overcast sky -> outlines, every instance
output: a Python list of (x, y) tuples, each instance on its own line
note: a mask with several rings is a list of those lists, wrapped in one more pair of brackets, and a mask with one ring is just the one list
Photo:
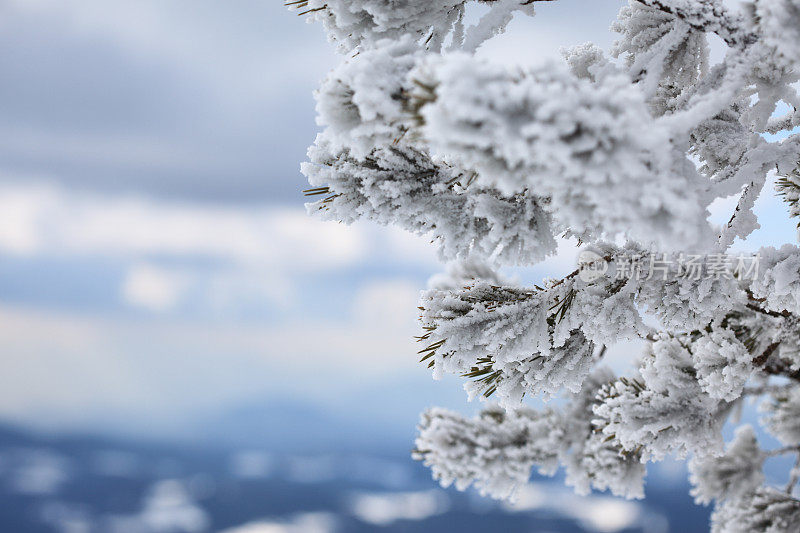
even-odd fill
[[(175, 426), (175, 422), (243, 403), (278, 397), (332, 404), (362, 389), (383, 387), (396, 397), (418, 390), (422, 405), (463, 397), (457, 383), (435, 386), (414, 358), (416, 300), (428, 277), (442, 268), (427, 241), (397, 231), (359, 223), (352, 227), (319, 223), (305, 216), (299, 165), (315, 135), (313, 89), (338, 60), (321, 30), (284, 9), (279, 0), (6, 0), (0, 3), (0, 196), (0, 417), (54, 427), (95, 427), (100, 424)], [(614, 39), (608, 28), (622, 2), (615, 0), (564, 0), (540, 6), (538, 17), (514, 21), (509, 32), (480, 53), (508, 63), (534, 63), (558, 58), (558, 47), (592, 40), (605, 47)], [(563, 255), (525, 274), (532, 279), (569, 272), (574, 264), (568, 244)], [(778, 222), (762, 230), (778, 240), (794, 238), (790, 222)]]

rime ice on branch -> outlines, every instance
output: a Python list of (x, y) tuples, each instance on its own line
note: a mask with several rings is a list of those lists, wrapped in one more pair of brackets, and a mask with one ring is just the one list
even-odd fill
[[(721, 0), (630, 0), (612, 26), (619, 39), (608, 53), (589, 43), (564, 51), (564, 62), (508, 68), (474, 56), (481, 44), (503, 32), (515, 15), (534, 15), (534, 8), (560, 9), (558, 0), (296, 0), (288, 4), (324, 28), (343, 56), (317, 93), (319, 135), (302, 169), (310, 183), (310, 214), (346, 223), (366, 219), (431, 237), (443, 259), (460, 261), (421, 295), (420, 359), (438, 375), (462, 375), (469, 397), (499, 401), (473, 420), (436, 408), (423, 414), (415, 453), (444, 485), (470, 486), (499, 499), (510, 497), (535, 468), (546, 475), (564, 467), (567, 482), (583, 494), (593, 489), (642, 498), (646, 463), (670, 455), (689, 456), (693, 494), (699, 503), (715, 502), (713, 531), (797, 531), (800, 527), (800, 502), (794, 496), (800, 468), (787, 472), (786, 487), (767, 486), (761, 469), (766, 458), (800, 453), (800, 248), (793, 244), (736, 255), (728, 251), (736, 239), (745, 239), (760, 225), (752, 209), (760, 195), (777, 193), (785, 202), (787, 219), (800, 216), (800, 0), (750, 0), (737, 11)], [(583, 269), (533, 287), (515, 287), (492, 268), (532, 265), (555, 253), (559, 237), (578, 238), (604, 267), (600, 275), (585, 276)], [(726, 448), (720, 431), (747, 396), (763, 399), (763, 427), (786, 446), (763, 450), (753, 428), (743, 425)], [(597, 366), (608, 346), (625, 339), (644, 339), (648, 347), (629, 376), (615, 376)], [(739, 199), (726, 224), (718, 227), (708, 222), (709, 205), (732, 195)], [(562, 397), (557, 406), (538, 411), (524, 407), (526, 399)], [(725, 44), (725, 57), (713, 64), (708, 52), (711, 37)], [(476, 8), (480, 17), (464, 16)]]

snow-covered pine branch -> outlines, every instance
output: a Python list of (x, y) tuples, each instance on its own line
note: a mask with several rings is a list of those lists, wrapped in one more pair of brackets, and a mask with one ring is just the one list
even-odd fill
[[(794, 496), (800, 468), (787, 473), (785, 487), (766, 486), (762, 468), (766, 457), (800, 454), (800, 251), (794, 243), (737, 255), (728, 251), (736, 239), (746, 239), (759, 225), (753, 209), (760, 196), (777, 193), (786, 203), (787, 224), (800, 215), (800, 0), (749, 0), (737, 8), (722, 0), (629, 0), (612, 26), (620, 37), (608, 52), (590, 43), (564, 51), (564, 62), (512, 68), (474, 57), (476, 49), (505, 30), (515, 15), (533, 16), (537, 8), (559, 9), (559, 0), (296, 0), (287, 3), (311, 22), (320, 22), (342, 55), (341, 64), (329, 74), (316, 95), (320, 133), (302, 169), (310, 182), (310, 214), (346, 223), (366, 219), (431, 237), (444, 259), (461, 261), (445, 276), (438, 277), (421, 297), (420, 357), (436, 377), (448, 373), (464, 377), (469, 397), (498, 401), (473, 420), (438, 408), (423, 414), (415, 453), (444, 485), (474, 486), (495, 498), (510, 497), (535, 468), (546, 475), (564, 467), (568, 484), (583, 494), (593, 489), (642, 498), (646, 462), (690, 455), (693, 494), (699, 503), (715, 502), (713, 531), (800, 531), (800, 501)], [(604, 270), (584, 277), (585, 269), (530, 287), (514, 286), (492, 268), (533, 265), (556, 252), (558, 237), (578, 238)], [(764, 397), (762, 427), (786, 447), (762, 450), (756, 430), (743, 425), (726, 448), (721, 430), (746, 397)], [(647, 347), (630, 376), (616, 376), (597, 366), (609, 346), (625, 339), (645, 339)], [(739, 197), (724, 226), (708, 223), (709, 206), (730, 195)], [(537, 411), (524, 406), (526, 398), (563, 398), (557, 406)], [(712, 36), (726, 46), (724, 57), (711, 61), (708, 42)]]
[(431, 409), (423, 414), (414, 456), (432, 469), (434, 477), (445, 486), (453, 484), (462, 491), (472, 483), (483, 493), (498, 498), (513, 497), (514, 490), (528, 479), (533, 468), (545, 475), (552, 475), (561, 464), (567, 471), (566, 482), (582, 494), (588, 494), (592, 489), (612, 491), (615, 495), (638, 498), (644, 495), (645, 466), (638, 451), (624, 451), (619, 442), (602, 434), (593, 422), (593, 408), (598, 402), (596, 395), (603, 385), (614, 380), (613, 374), (602, 366), (588, 379), (580, 392), (569, 395), (562, 407), (538, 411), (526, 408), (507, 411), (497, 406), (488, 407), (475, 420), (441, 409)]

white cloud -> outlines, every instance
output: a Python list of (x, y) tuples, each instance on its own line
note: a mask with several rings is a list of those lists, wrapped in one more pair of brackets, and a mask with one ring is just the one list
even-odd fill
[(353, 304), (353, 314), (357, 321), (369, 327), (393, 328), (403, 331), (408, 331), (409, 326), (416, 327), (417, 308), (421, 287), (411, 281), (400, 279), (391, 279), (368, 282), (361, 286), (355, 296)]
[(23, 188), (5, 187), (2, 192), (0, 202), (3, 206), (0, 210), (0, 247), (8, 253), (19, 255), (31, 255), (41, 251), (41, 239), (38, 221), (45, 217), (52, 204), (52, 193), (48, 188), (40, 186)]
[(131, 305), (140, 307), (157, 312), (167, 311), (175, 306), (188, 287), (188, 280), (183, 276), (145, 264), (139, 264), (132, 267), (123, 283), (121, 290), (124, 301)]
[[(373, 281), (355, 295), (353, 312), (332, 300), (324, 316), (310, 317), (302, 313), (291, 318), (241, 321), (187, 319), (163, 314), (147, 319), (0, 306), (0, 338), (4, 369), (0, 391), (0, 417), (52, 429), (83, 428), (102, 423), (110, 430), (127, 430), (145, 424), (151, 433), (178, 434), (199, 415), (269, 396), (301, 396), (311, 403), (332, 401), (349, 388), (355, 375), (366, 384), (421, 371), (414, 355), (418, 349), (412, 337), (417, 332), (414, 283), (391, 279), (384, 285)], [(148, 280), (153, 285), (137, 288), (139, 301), (157, 307), (171, 303), (170, 289)]]
[(277, 267), (267, 270), (238, 265), (223, 269), (205, 269), (200, 266), (167, 267), (152, 263), (135, 263), (128, 270), (120, 288), (120, 300), (126, 305), (156, 313), (176, 312), (185, 311), (189, 303), (194, 314), (236, 317), (270, 309), (283, 311), (298, 307), (296, 281), (288, 270), (292, 264), (281, 270)]
[(390, 228), (380, 228), (367, 224), (344, 225), (319, 221), (308, 216), (302, 208), (266, 206), (251, 207), (225, 206), (159, 201), (133, 196), (70, 193), (56, 186), (0, 183), (0, 251), (11, 254), (30, 255), (42, 254), (61, 255), (206, 257), (269, 269), (291, 271), (315, 271), (354, 266), (372, 256), (403, 264), (415, 263), (427, 266), (434, 264), (435, 250), (421, 239)]
[[(153, 431), (206, 409), (249, 400), (266, 394), (296, 393), (310, 389), (331, 395), (331, 378), (358, 373), (362, 378), (415, 370), (416, 303), (421, 283), (407, 279), (408, 271), (436, 271), (435, 249), (424, 239), (395, 230), (362, 223), (349, 226), (312, 220), (301, 208), (214, 206), (150, 200), (138, 197), (72, 193), (55, 186), (0, 183), (0, 253), (46, 263), (53, 258), (120, 266), (124, 274), (115, 295), (124, 304), (153, 312), (156, 316), (79, 312), (60, 303), (58, 310), (45, 304), (0, 308), (0, 346), (3, 350), (4, 372), (0, 389), (0, 416), (55, 427), (81, 426), (110, 418), (119, 425), (126, 416), (131, 423), (147, 419)], [(354, 279), (332, 300), (324, 291), (342, 284), (331, 279), (359, 268), (373, 272), (367, 281)], [(311, 302), (308, 288), (300, 299), (297, 289), (310, 281), (322, 285), (322, 293)], [(238, 316), (233, 310), (250, 306), (267, 307), (268, 313)], [(92, 276), (71, 268), (66, 276)], [(388, 265), (398, 274), (386, 277)]]
[[(320, 221), (308, 216), (302, 207), (251, 206), (245, 207), (155, 200), (134, 196), (73, 193), (56, 186), (0, 182), (0, 254), (41, 261), (56, 259), (80, 264), (104, 261), (126, 270), (118, 290), (121, 304), (156, 313), (183, 312), (190, 310), (200, 314), (230, 317), (300, 309), (299, 290), (306, 282), (326, 284), (326, 275), (368, 270), (379, 273), (386, 268), (435, 272), (439, 267), (435, 247), (422, 237), (368, 223), (357, 223), (351, 226)], [(402, 287), (393, 282), (382, 295), (362, 296), (372, 300), (359, 302), (360, 308), (389, 309), (384, 318), (393, 320), (400, 316), (393, 310), (405, 304), (415, 307), (417, 291), (408, 281)], [(373, 305), (375, 299), (393, 298), (396, 306)], [(91, 275), (74, 268), (65, 275), (76, 277)], [(349, 308), (351, 301), (339, 302)], [(115, 298), (100, 294), (96, 298)]]

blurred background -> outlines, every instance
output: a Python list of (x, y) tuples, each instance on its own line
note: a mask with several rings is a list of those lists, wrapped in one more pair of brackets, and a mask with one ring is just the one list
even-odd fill
[[(429, 276), (443, 269), (426, 239), (364, 223), (350, 227), (315, 221), (305, 215), (299, 166), (315, 136), (313, 89), (339, 60), (319, 27), (309, 25), (273, 0), (0, 0), (0, 499), (0, 532), (156, 532), (513, 531), (682, 532), (707, 530), (708, 510), (691, 504), (683, 464), (669, 462), (651, 470), (647, 501), (631, 503), (600, 494), (578, 499), (557, 480), (535, 478), (513, 506), (439, 488), (427, 470), (409, 459), (419, 412), (438, 404), (468, 413), (480, 407), (469, 404), (458, 380), (434, 381), (415, 357), (416, 301)], [(542, 6), (536, 19), (521, 19), (480, 53), (501, 61), (528, 64), (559, 58), (558, 47), (589, 41), (608, 47), (614, 36), (607, 30), (622, 2), (615, 0), (565, 0)], [(561, 256), (517, 275), (523, 282), (572, 271), (574, 246), (565, 242)], [(764, 230), (782, 242), (794, 239), (792, 223), (784, 221)]]

